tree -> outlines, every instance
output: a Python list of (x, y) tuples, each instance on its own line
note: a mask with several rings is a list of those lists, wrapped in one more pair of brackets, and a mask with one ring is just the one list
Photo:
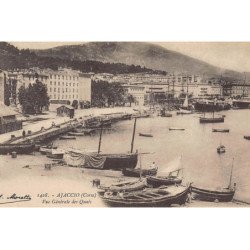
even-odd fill
[(49, 98), (47, 93), (47, 89), (46, 85), (41, 82), (37, 80), (35, 84), (29, 84), (28, 88), (20, 87), (18, 94), (18, 99), (24, 113), (32, 114), (37, 113), (41, 113), (43, 108), (48, 106), (49, 104)]
[(73, 106), (75, 110), (76, 109), (78, 108), (78, 101), (77, 100), (73, 100), (72, 104), (72, 108)]

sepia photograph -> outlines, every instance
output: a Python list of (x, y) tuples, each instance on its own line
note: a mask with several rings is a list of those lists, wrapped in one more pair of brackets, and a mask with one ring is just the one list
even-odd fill
[(246, 207), (250, 205), (249, 163), (250, 124), (250, 43), (245, 42), (85, 42), (2, 42), (0, 47), (0, 207), (188, 207)]

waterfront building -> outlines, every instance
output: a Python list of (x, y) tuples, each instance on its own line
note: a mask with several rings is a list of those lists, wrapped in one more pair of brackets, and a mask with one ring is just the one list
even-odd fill
[(6, 78), (4, 71), (0, 70), (0, 104), (3, 104), (4, 102), (4, 90), (5, 76)]
[(47, 87), (48, 94), (52, 103), (61, 103), (62, 100), (66, 103), (71, 103), (75, 100), (80, 101), (91, 102), (91, 80), (92, 74), (82, 73), (78, 71), (69, 69), (49, 70), (51, 69), (43, 70), (37, 68), (33, 68), (28, 70), (14, 71), (9, 71), (7, 75), (7, 80), (8, 84), (12, 85), (16, 84), (16, 87), (10, 88), (12, 90), (11, 94), (11, 98), (14, 99), (14, 103), (17, 103), (17, 93), (21, 86), (28, 88), (29, 84), (33, 84), (37, 81), (40, 81), (46, 85)]
[(13, 109), (1, 103), (0, 106), (0, 134), (6, 133), (17, 130), (22, 129), (22, 122), (17, 120), (16, 118), (16, 114), (17, 114)]

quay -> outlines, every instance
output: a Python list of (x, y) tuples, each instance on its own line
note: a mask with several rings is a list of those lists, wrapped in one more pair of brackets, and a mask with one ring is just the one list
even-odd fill
[[(62, 134), (68, 133), (78, 126), (82, 124), (89, 119), (92, 119), (99, 116), (104, 115), (110, 118), (113, 122), (117, 121), (117, 117), (120, 116), (124, 118), (124, 114), (133, 114), (134, 112), (132, 108), (119, 108), (117, 113), (117, 107), (115, 110), (111, 108), (101, 109), (97, 109), (93, 109), (83, 110), (76, 110), (75, 118), (71, 119), (68, 117), (56, 117), (54, 113), (49, 113), (49, 118), (38, 121), (35, 123), (29, 123), (24, 126), (22, 130), (13, 131), (5, 134), (0, 134), (0, 143), (18, 144), (32, 142), (39, 142), (49, 140), (57, 137)], [(22, 134), (23, 129), (26, 132), (24, 137)], [(116, 119), (112, 119), (115, 115)], [(54, 124), (52, 127), (52, 123)]]

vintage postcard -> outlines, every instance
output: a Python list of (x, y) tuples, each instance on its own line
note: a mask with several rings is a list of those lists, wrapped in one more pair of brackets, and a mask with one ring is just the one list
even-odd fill
[(245, 207), (250, 205), (249, 165), (250, 125), (250, 67), (249, 60), (250, 43), (174, 42), (1, 42), (0, 44), (0, 207)]

